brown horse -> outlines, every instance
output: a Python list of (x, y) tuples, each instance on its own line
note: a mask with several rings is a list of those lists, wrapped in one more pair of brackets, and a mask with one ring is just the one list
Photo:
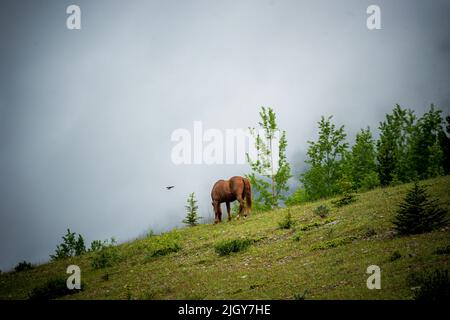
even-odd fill
[[(237, 217), (239, 219), (241, 213), (243, 209), (245, 218), (249, 212), (250, 213), (252, 203), (251, 196), (251, 186), (250, 181), (246, 178), (239, 176), (235, 176), (227, 180), (220, 180), (215, 183), (212, 189), (211, 193), (212, 203), (215, 214), (215, 223), (221, 222), (222, 216), (221, 203), (226, 202), (227, 211), (228, 215), (228, 220), (231, 220), (230, 203), (238, 199), (240, 205)], [(246, 200), (246, 204), (245, 211), (244, 209), (244, 199)]]

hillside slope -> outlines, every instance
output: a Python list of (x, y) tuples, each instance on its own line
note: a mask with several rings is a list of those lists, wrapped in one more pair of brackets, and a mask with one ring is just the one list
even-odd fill
[[(91, 264), (94, 253), (38, 266), (29, 271), (5, 273), (0, 275), (0, 299), (25, 299), (34, 287), (44, 284), (49, 279), (69, 276), (65, 273), (68, 264), (80, 265), (82, 281), (86, 286), (83, 291), (63, 298), (70, 299), (291, 299), (307, 290), (306, 299), (411, 299), (412, 291), (406, 280), (411, 272), (439, 268), (449, 269), (450, 265), (450, 254), (436, 254), (435, 249), (450, 245), (450, 229), (446, 228), (425, 234), (403, 237), (395, 236), (391, 222), (398, 204), (403, 198), (410, 184), (359, 193), (356, 203), (339, 208), (332, 207), (330, 199), (264, 213), (254, 214), (244, 220), (227, 222), (217, 225), (203, 225), (175, 230), (163, 236), (180, 244), (181, 250), (160, 256), (150, 258), (148, 253), (161, 236), (153, 236), (118, 245), (119, 260), (110, 267), (95, 270)], [(450, 175), (422, 182), (429, 186), (428, 192), (439, 200), (444, 207), (450, 209)], [(223, 239), (249, 238), (255, 241), (247, 250), (226, 256), (218, 256), (213, 246)], [(381, 290), (369, 290), (366, 286), (367, 277), (366, 270), (369, 265), (378, 265), (381, 269)], [(295, 224), (292, 229), (283, 230), (278, 228), (278, 222), (284, 218), (287, 210), (291, 211)], [(323, 245), (327, 240), (355, 238), (336, 247), (313, 250), (314, 246)], [(312, 211), (321, 204), (329, 206), (332, 210), (327, 218), (321, 218)], [(300, 227), (313, 222), (323, 224), (306, 231), (299, 231)], [(402, 256), (395, 260), (390, 258), (396, 250)], [(300, 235), (299, 241), (294, 240), (296, 234)]]

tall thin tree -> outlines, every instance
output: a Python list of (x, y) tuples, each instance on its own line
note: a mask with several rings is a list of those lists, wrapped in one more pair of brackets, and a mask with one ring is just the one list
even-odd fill
[(411, 162), (410, 158), (411, 154), (411, 138), (414, 127), (414, 122), (416, 118), (412, 110), (402, 108), (397, 104), (391, 113), (386, 115), (385, 121), (380, 122), (380, 138), (377, 142), (377, 151), (378, 169), (381, 185), (387, 185), (394, 181), (407, 182), (414, 178), (414, 173), (411, 167)]
[(309, 169), (301, 175), (300, 179), (305, 189), (308, 200), (313, 200), (334, 195), (340, 192), (339, 182), (343, 175), (344, 171), (344, 161), (348, 152), (348, 144), (346, 141), (346, 134), (343, 126), (336, 128), (335, 124), (331, 122), (332, 116), (326, 118), (322, 116), (318, 123), (319, 131), (319, 136), (317, 141), (308, 141), (309, 147), (307, 153), (308, 157), (305, 162), (309, 165)]
[[(268, 210), (278, 206), (285, 198), (284, 194), (288, 189), (287, 180), (292, 177), (289, 164), (286, 155), (286, 149), (287, 145), (286, 132), (279, 129), (276, 122), (276, 115), (273, 109), (262, 107), (259, 113), (261, 120), (258, 124), (260, 128), (249, 128), (255, 140), (255, 147), (257, 154), (257, 158), (253, 159), (247, 153), (247, 160), (251, 168), (252, 172), (247, 175), (257, 194), (254, 203), (255, 210)], [(278, 159), (276, 160), (273, 152), (277, 152)], [(279, 149), (275, 150), (276, 141)]]

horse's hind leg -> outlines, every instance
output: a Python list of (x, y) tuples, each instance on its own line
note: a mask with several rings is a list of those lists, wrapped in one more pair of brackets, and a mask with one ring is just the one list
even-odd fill
[(222, 222), (222, 212), (221, 205), (219, 202), (218, 207), (218, 216), (219, 222)]
[[(243, 201), (242, 197), (238, 196), (237, 199), (239, 202), (239, 209), (237, 217), (237, 219), (239, 219), (242, 212), (244, 208), (244, 199)], [(245, 212), (244, 211), (244, 216), (246, 216)]]
[(231, 213), (230, 202), (226, 202), (226, 206), (228, 215), (228, 220), (231, 221), (232, 217), (231, 218)]
[(212, 203), (214, 214), (214, 224), (217, 224), (218, 222), (218, 215), (217, 206), (215, 201), (212, 202)]
[(212, 203), (215, 214), (215, 219), (214, 223), (216, 224), (221, 221), (222, 212), (221, 211), (220, 203), (217, 201), (213, 201), (213, 203)]
[(244, 199), (242, 203), (244, 214), (244, 218), (247, 217), (249, 208), (248, 207), (244, 205)]

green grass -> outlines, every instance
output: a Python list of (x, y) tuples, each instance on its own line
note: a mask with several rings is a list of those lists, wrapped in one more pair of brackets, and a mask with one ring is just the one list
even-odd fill
[(243, 238), (245, 239), (237, 239), (225, 240), (220, 242), (215, 245), (215, 250), (218, 254), (222, 256), (246, 250), (253, 242), (251, 239)]
[(450, 245), (448, 245), (448, 246), (440, 248), (437, 248), (435, 252), (433, 253), (438, 254), (442, 254), (442, 255), (446, 254), (450, 254)]
[[(72, 295), (65, 295), (60, 299), (301, 299), (411, 299), (415, 296), (407, 278), (411, 273), (450, 268), (450, 256), (446, 249), (450, 243), (449, 227), (423, 234), (402, 237), (395, 235), (392, 222), (397, 206), (402, 200), (411, 184), (406, 184), (393, 187), (377, 189), (359, 194), (356, 201), (348, 205), (330, 210), (327, 219), (320, 219), (313, 210), (321, 205), (331, 206), (332, 199), (317, 201), (289, 208), (295, 225), (289, 229), (280, 229), (278, 223), (287, 213), (289, 209), (280, 209), (265, 213), (252, 214), (246, 219), (235, 220), (215, 225), (203, 225), (175, 230), (163, 235), (143, 238), (116, 246), (119, 259), (107, 267), (98, 270), (91, 265), (94, 253), (35, 266), (31, 271), (0, 273), (0, 299), (26, 299), (33, 288), (45, 286), (49, 279), (67, 278), (66, 269), (68, 265), (75, 264), (81, 267), (82, 283), (86, 285), (85, 290)], [(444, 207), (450, 209), (450, 176), (426, 180), (430, 194), (437, 198)], [(217, 244), (232, 239), (252, 239), (252, 243), (242, 251), (220, 256), (216, 251)], [(366, 268), (371, 265), (378, 265), (381, 269), (382, 290), (369, 290), (366, 286)], [(401, 258), (391, 259), (396, 251), (401, 253)], [(294, 241), (299, 234), (302, 238)], [(311, 226), (302, 231), (305, 226)]]
[(336, 239), (316, 243), (311, 246), (310, 250), (314, 251), (315, 250), (325, 250), (331, 248), (333, 248), (351, 243), (353, 240), (357, 239), (357, 237), (351, 236), (345, 236), (347, 237), (334, 238)]
[[(29, 297), (30, 300), (45, 300), (54, 299), (65, 296), (73, 294), (80, 292), (80, 290), (69, 290), (67, 287), (65, 278), (59, 278), (57, 279), (51, 279), (47, 281), (44, 285), (36, 287), (30, 292)], [(80, 289), (84, 289), (83, 287)]]
[(299, 230), (304, 231), (308, 231), (326, 224), (330, 223), (334, 221), (334, 219), (330, 218), (327, 219), (318, 221), (314, 221), (309, 223), (300, 225)]
[(153, 236), (149, 237), (148, 243), (146, 248), (148, 253), (147, 252), (146, 259), (148, 260), (152, 258), (164, 256), (181, 250), (181, 247), (177, 233), (172, 232), (157, 236)]

